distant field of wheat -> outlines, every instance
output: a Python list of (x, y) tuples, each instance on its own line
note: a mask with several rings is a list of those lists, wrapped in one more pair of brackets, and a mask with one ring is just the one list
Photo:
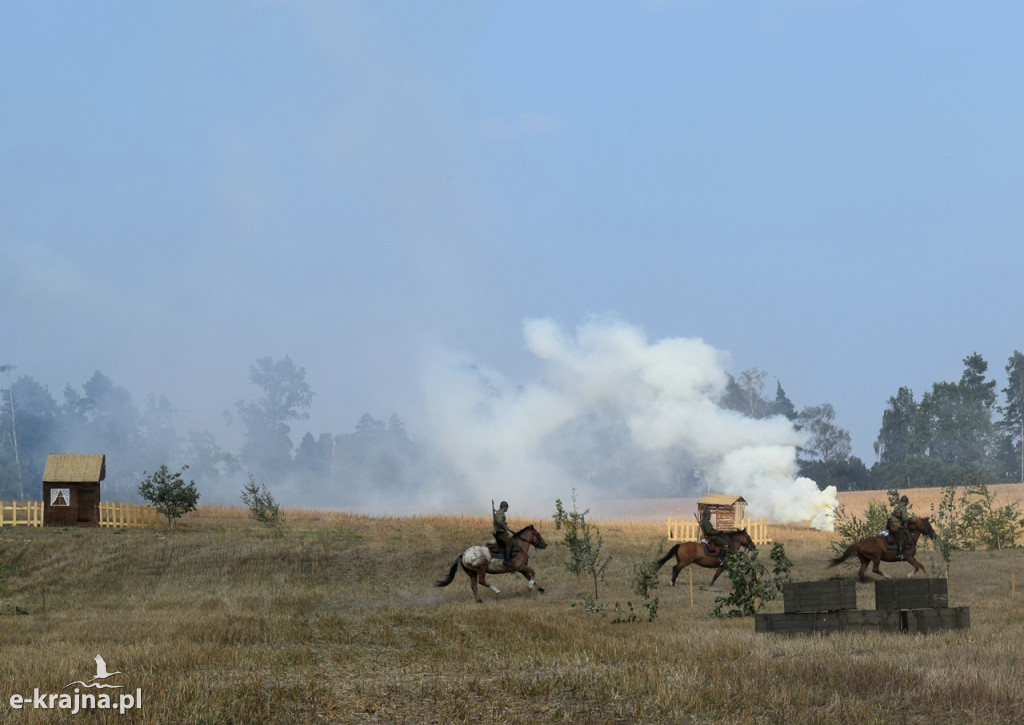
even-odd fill
[[(731, 586), (724, 576), (713, 592), (704, 589), (711, 570), (684, 571), (676, 588), (668, 587), (669, 565), (661, 570), (658, 615), (653, 622), (621, 623), (578, 606), (576, 578), (565, 569), (566, 551), (551, 521), (509, 519), (513, 525), (538, 524), (551, 546), (530, 556), (545, 593), (530, 592), (518, 575), (492, 576), (502, 594), (482, 590), (484, 604), (475, 604), (463, 573), (446, 589), (433, 586), (459, 552), (487, 537), (490, 521), (476, 517), (385, 518), (290, 510), (280, 537), (261, 529), (243, 509), (202, 508), (184, 519), (179, 530), (0, 529), (0, 684), (0, 721), (23, 723), (73, 722), (86, 716), (9, 705), (14, 693), (56, 692), (93, 671), (97, 653), (142, 695), (142, 707), (123, 716), (109, 710), (87, 715), (91, 722), (211, 723), (885, 723), (1017, 723), (1024, 718), (1024, 602), (1017, 583), (1024, 570), (1024, 549), (957, 553), (948, 572), (950, 606), (970, 606), (972, 628), (930, 635), (856, 634), (793, 637), (755, 634), (751, 618), (713, 619), (706, 614)], [(630, 587), (635, 563), (652, 558), (664, 543), (664, 522), (600, 520), (603, 553), (611, 557), (598, 600), (607, 609), (637, 599)], [(794, 563), (795, 581), (854, 576), (854, 564), (826, 570), (833, 535), (797, 527), (777, 527), (772, 532)], [(946, 575), (938, 555), (928, 547), (920, 558), (934, 575)], [(873, 609), (873, 586), (858, 585), (858, 606)], [(929, 500), (920, 489), (909, 492), (919, 513)], [(906, 564), (887, 564), (882, 568), (895, 577), (909, 571)], [(782, 602), (770, 602), (766, 611), (782, 611)]]

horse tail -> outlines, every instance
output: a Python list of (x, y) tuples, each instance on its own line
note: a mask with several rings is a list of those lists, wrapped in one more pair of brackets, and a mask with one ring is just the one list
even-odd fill
[(660, 559), (655, 563), (655, 570), (659, 569), (671, 558), (675, 556), (680, 546), (681, 545), (677, 543)]
[(435, 582), (435, 586), (440, 587), (444, 587), (450, 584), (454, 578), (458, 567), (462, 559), (462, 554), (458, 554), (455, 558), (452, 563), (449, 571), (446, 577)]
[(836, 566), (851, 557), (857, 551), (857, 544), (851, 544), (844, 552), (843, 554), (835, 558), (831, 559), (828, 565), (829, 568)]

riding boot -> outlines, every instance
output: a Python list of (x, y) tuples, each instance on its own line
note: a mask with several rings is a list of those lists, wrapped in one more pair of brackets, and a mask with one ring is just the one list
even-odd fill
[(900, 544), (897, 549), (897, 559), (900, 560), (904, 560), (904, 547)]

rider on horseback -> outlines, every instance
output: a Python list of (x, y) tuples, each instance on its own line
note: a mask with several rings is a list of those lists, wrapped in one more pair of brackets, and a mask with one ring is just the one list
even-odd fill
[(711, 516), (712, 511), (710, 506), (705, 506), (702, 511), (700, 522), (700, 528), (707, 541), (719, 547), (718, 556), (718, 565), (723, 567), (725, 558), (731, 548), (731, 543), (724, 533), (716, 528), (712, 523)]
[(514, 534), (509, 530), (506, 519), (506, 514), (509, 504), (505, 501), (501, 501), (498, 510), (493, 513), (493, 533), (495, 540), (503, 549), (503, 562), (506, 567), (511, 569), (512, 549), (514, 545)]
[(904, 548), (911, 543), (910, 538), (910, 533), (907, 528), (907, 525), (913, 517), (908, 510), (909, 500), (907, 496), (903, 494), (887, 520), (887, 530), (895, 537), (897, 545), (897, 557), (900, 561), (904, 559)]

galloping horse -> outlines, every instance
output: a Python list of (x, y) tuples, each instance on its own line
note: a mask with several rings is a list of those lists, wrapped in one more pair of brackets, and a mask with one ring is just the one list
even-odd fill
[[(683, 568), (694, 563), (702, 567), (716, 569), (709, 586), (713, 586), (715, 582), (724, 570), (729, 556), (729, 551), (725, 552), (722, 565), (718, 564), (718, 557), (708, 554), (702, 542), (688, 541), (674, 545), (661, 559), (656, 562), (656, 568), (659, 568), (675, 555), (676, 561), (672, 571), (671, 585), (675, 586), (677, 576)], [(745, 528), (730, 532), (723, 532), (724, 537), (728, 538), (733, 548), (737, 548), (741, 546), (753, 551), (758, 550)]]
[(528, 525), (513, 535), (518, 547), (511, 559), (511, 568), (507, 567), (500, 558), (494, 559), (495, 553), (490, 550), (488, 546), (473, 546), (455, 557), (446, 577), (435, 582), (435, 586), (444, 587), (451, 583), (460, 564), (470, 580), (472, 590), (477, 602), (482, 603), (477, 588), (477, 582), (490, 589), (496, 594), (500, 594), (500, 589), (486, 582), (486, 575), (519, 572), (528, 580), (528, 588), (533, 589), (536, 585), (538, 592), (543, 593), (545, 589), (536, 584), (534, 570), (528, 566), (529, 557), (528, 552), (531, 545), (543, 550), (547, 545), (542, 535), (532, 525)]
[[(831, 560), (828, 565), (829, 568), (836, 566), (856, 554), (861, 563), (857, 578), (862, 582), (869, 581), (865, 574), (868, 564), (873, 562), (872, 572), (887, 579), (891, 578), (880, 570), (879, 565), (881, 561), (892, 562), (899, 561), (896, 548), (888, 548), (887, 538), (882, 536), (874, 536), (862, 539), (850, 545), (842, 555)], [(918, 570), (927, 576), (927, 571), (915, 558), (917, 542), (921, 534), (934, 539), (935, 533), (927, 517), (912, 519), (906, 526), (911, 533), (911, 542), (904, 550), (904, 560), (914, 567), (908, 576), (913, 577)]]

